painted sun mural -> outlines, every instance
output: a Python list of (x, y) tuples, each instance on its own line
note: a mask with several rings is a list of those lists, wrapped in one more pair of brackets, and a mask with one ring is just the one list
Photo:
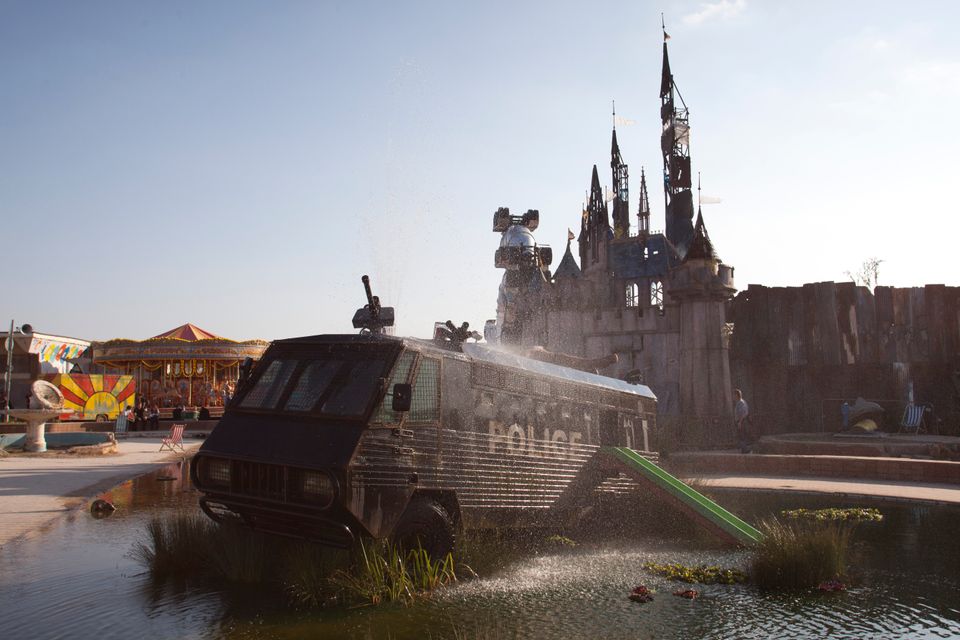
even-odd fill
[(111, 419), (115, 418), (119, 407), (133, 405), (135, 401), (135, 383), (133, 375), (99, 375), (61, 374), (53, 376), (50, 380), (60, 390), (64, 397), (64, 408), (74, 410), (73, 416), (94, 420), (97, 416), (104, 415)]

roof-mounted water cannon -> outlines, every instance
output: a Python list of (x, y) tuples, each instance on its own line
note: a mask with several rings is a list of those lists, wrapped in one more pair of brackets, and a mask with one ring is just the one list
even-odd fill
[(482, 335), (476, 331), (469, 330), (469, 322), (464, 322), (457, 328), (452, 321), (448, 320), (444, 323), (436, 322), (434, 326), (434, 341), (440, 344), (459, 350), (463, 343), (472, 338), (476, 341), (483, 339)]
[(363, 332), (383, 334), (386, 328), (394, 325), (395, 316), (393, 307), (381, 307), (379, 297), (372, 294), (368, 275), (363, 275), (362, 279), (368, 304), (356, 311), (352, 321), (354, 328), (359, 329)]

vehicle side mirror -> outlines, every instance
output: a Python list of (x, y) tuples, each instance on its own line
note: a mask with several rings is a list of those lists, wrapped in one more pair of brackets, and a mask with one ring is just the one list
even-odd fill
[(392, 397), (392, 410), (396, 412), (405, 412), (410, 410), (412, 398), (412, 384), (398, 383), (393, 386)]

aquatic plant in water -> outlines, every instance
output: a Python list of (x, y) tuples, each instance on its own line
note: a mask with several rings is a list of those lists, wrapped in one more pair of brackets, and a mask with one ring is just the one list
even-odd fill
[(852, 508), (832, 508), (813, 510), (804, 509), (784, 510), (780, 512), (781, 517), (793, 519), (803, 519), (819, 521), (883, 521), (883, 516), (879, 510), (874, 508), (856, 507)]
[(546, 538), (545, 542), (553, 546), (560, 547), (574, 547), (578, 546), (578, 543), (568, 537), (560, 535), (551, 535)]
[(717, 566), (698, 565), (692, 567), (677, 563), (658, 564), (658, 563), (649, 562), (644, 564), (643, 568), (666, 577), (670, 579), (690, 583), (715, 584), (732, 584), (746, 582), (747, 575), (735, 569), (728, 569)]
[(133, 557), (149, 568), (153, 575), (160, 577), (185, 577), (197, 573), (205, 563), (214, 527), (207, 519), (196, 515), (179, 514), (169, 519), (152, 518), (147, 525), (147, 540), (136, 543), (132, 553)]
[(762, 521), (759, 528), (764, 535), (755, 550), (752, 568), (753, 579), (758, 585), (766, 587), (810, 588), (827, 580), (838, 578), (846, 574), (846, 563), (854, 522), (844, 521), (793, 520), (785, 522), (772, 519)]
[(699, 597), (699, 591), (692, 589), (687, 589), (683, 590), (677, 590), (673, 592), (673, 595), (684, 598), (689, 599), (694, 599)]
[(456, 581), (453, 556), (449, 554), (441, 560), (434, 560), (423, 548), (417, 548), (405, 553), (400, 546), (384, 543), (365, 544), (361, 542), (356, 563), (351, 569), (338, 571), (331, 576), (331, 581), (343, 591), (347, 599), (376, 605), (385, 602), (410, 602), (416, 597)]
[(636, 585), (628, 597), (632, 601), (642, 603), (653, 601), (653, 594), (654, 592), (644, 585)]
[(824, 592), (831, 592), (846, 591), (846, 585), (838, 580), (829, 580), (822, 582), (818, 585), (817, 590)]
[(295, 606), (319, 607), (339, 599), (371, 603), (407, 601), (457, 580), (452, 554), (435, 561), (421, 547), (407, 552), (394, 545), (384, 544), (360, 545), (353, 563), (349, 562), (345, 553), (321, 548), (314, 544), (270, 536), (230, 524), (216, 524), (201, 516), (178, 514), (165, 519), (154, 518), (147, 525), (146, 540), (138, 542), (132, 552), (133, 557), (145, 565), (156, 578), (192, 578), (236, 584), (274, 586), (283, 590)]

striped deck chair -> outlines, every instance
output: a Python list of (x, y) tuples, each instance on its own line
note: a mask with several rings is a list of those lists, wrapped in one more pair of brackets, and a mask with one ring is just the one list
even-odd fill
[(163, 451), (167, 449), (174, 452), (178, 447), (182, 453), (185, 450), (182, 443), (185, 424), (180, 423), (172, 425), (170, 433), (168, 437), (163, 438), (159, 451)]
[(920, 404), (908, 403), (905, 408), (903, 416), (900, 423), (900, 432), (919, 434), (923, 431), (927, 431), (924, 416), (928, 409), (933, 409), (927, 404)]

